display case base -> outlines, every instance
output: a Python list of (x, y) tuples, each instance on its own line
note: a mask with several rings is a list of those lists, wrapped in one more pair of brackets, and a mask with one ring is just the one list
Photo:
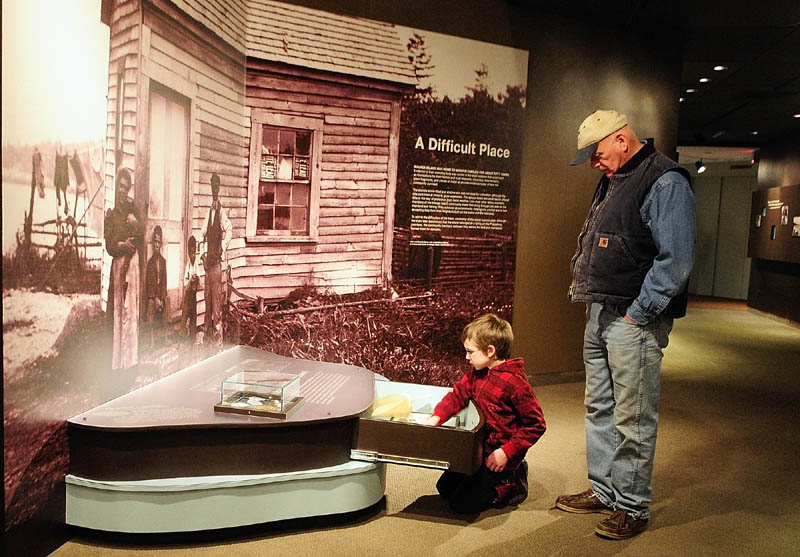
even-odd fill
[(255, 475), (170, 478), (136, 481), (100, 481), (81, 478), (71, 474), (66, 476), (66, 522), (71, 525), (96, 530), (125, 533), (160, 533), (210, 530), (251, 525), (289, 519), (345, 513), (367, 508), (381, 500), (385, 490), (385, 465), (351, 461), (344, 464), (325, 468), (286, 473)]

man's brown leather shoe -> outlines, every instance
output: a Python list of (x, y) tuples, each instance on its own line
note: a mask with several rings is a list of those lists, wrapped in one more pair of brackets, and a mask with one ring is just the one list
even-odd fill
[(633, 517), (626, 510), (616, 510), (608, 517), (598, 523), (595, 529), (595, 533), (602, 537), (618, 540), (626, 539), (634, 536), (640, 533), (646, 529), (648, 524), (648, 519), (642, 519)]
[(575, 513), (610, 513), (611, 509), (601, 502), (591, 488), (583, 492), (575, 494), (559, 496), (556, 500), (556, 507), (565, 511)]

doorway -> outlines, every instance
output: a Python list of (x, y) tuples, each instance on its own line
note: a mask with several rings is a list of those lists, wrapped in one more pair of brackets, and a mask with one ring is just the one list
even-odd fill
[(750, 260), (747, 256), (747, 247), (749, 228), (751, 193), (757, 186), (757, 176), (753, 170), (746, 175), (732, 175), (728, 165), (713, 165), (721, 167), (716, 169), (710, 165), (709, 171), (702, 175), (693, 175), (693, 182), (697, 211), (697, 235), (695, 263), (689, 285), (690, 294), (746, 301), (748, 295)]
[(189, 100), (163, 86), (151, 81), (149, 96), (149, 170), (146, 237), (148, 260), (153, 253), (152, 234), (156, 225), (160, 226), (163, 234), (163, 246), (160, 253), (166, 259), (167, 308), (170, 321), (180, 317), (183, 288), (182, 273), (185, 263), (185, 244), (189, 227), (188, 202), (189, 135), (190, 105)]

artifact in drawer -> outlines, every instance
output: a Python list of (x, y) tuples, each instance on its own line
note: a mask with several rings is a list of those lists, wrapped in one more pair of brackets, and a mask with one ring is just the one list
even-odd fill
[(436, 405), (451, 389), (443, 387), (375, 380), (375, 403), (360, 417), (350, 457), (356, 460), (376, 461), (433, 468), (471, 474), (477, 471), (482, 461), (482, 449), (485, 432), (483, 415), (471, 400), (467, 407), (440, 426), (428, 426), (423, 423), (432, 413)]

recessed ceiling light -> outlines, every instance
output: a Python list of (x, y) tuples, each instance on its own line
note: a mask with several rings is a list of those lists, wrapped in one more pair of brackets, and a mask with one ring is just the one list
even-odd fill
[(760, 133), (756, 130), (750, 132), (751, 135), (757, 135)]
[(792, 116), (795, 118), (800, 118), (800, 113), (796, 113)]
[[(679, 97), (679, 102), (684, 102), (685, 98), (683, 97)], [(798, 117), (798, 115), (795, 115), (795, 117)]]
[(686, 93), (694, 93), (698, 90), (691, 88), (687, 89), (686, 88)]
[(723, 65), (717, 65), (712, 68), (716, 71), (723, 71), (728, 69), (728, 67)]
[(711, 81), (710, 79), (706, 77), (703, 77), (699, 79), (700, 84), (701, 83), (706, 83)]

